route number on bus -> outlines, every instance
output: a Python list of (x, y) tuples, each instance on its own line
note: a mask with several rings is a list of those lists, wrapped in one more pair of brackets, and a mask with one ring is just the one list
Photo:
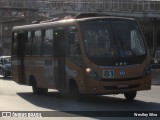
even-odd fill
[(106, 78), (113, 78), (114, 76), (114, 71), (112, 70), (104, 70), (103, 73), (103, 77)]

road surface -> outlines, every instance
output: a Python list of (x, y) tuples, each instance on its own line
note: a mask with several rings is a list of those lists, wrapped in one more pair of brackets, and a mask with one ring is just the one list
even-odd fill
[[(158, 120), (160, 118), (155, 116), (154, 117), (144, 116), (151, 113), (150, 112), (154, 112), (153, 113), (152, 115), (156, 115), (157, 111), (160, 111), (160, 85), (152, 85), (152, 89), (148, 91), (144, 91), (138, 92), (137, 97), (136, 95), (135, 101), (129, 102), (126, 101), (123, 95), (114, 95), (96, 96), (88, 97), (81, 101), (76, 101), (62, 97), (57, 91), (53, 90), (49, 90), (49, 91), (48, 95), (39, 96), (32, 93), (32, 90), (30, 86), (27, 86), (19, 85), (13, 81), (12, 82), (12, 78), (7, 79), (3, 79), (1, 76), (0, 81), (0, 110), (2, 115), (2, 112), (20, 112), (19, 117), (16, 113), (12, 118), (14, 120), (21, 120), (23, 117), (23, 120), (32, 120), (30, 119), (37, 120), (48, 120), (53, 119), (53, 115), (58, 117), (54, 117), (54, 120), (57, 119), (69, 120), (88, 119), (88, 120), (93, 119), (104, 119), (109, 118), (109, 120), (112, 119), (117, 119), (128, 120), (128, 116), (127, 115), (132, 114), (135, 114), (142, 115), (142, 117), (136, 117), (133, 115), (133, 118), (140, 119), (149, 119), (154, 120), (154, 119)], [(21, 112), (27, 112), (25, 111), (41, 112), (45, 117), (41, 118), (30, 116), (28, 117), (33, 117), (29, 119), (26, 115), (27, 114), (28, 115), (28, 113), (22, 114)], [(111, 118), (106, 114), (110, 114), (112, 117), (112, 114), (120, 113), (121, 112), (123, 113), (121, 114), (126, 114), (126, 116), (125, 115), (119, 118), (117, 117), (113, 118)], [(11, 118), (6, 117), (0, 117), (0, 120), (11, 120)], [(147, 112), (143, 113), (143, 111), (151, 111)], [(79, 112), (74, 112), (76, 111), (81, 111)], [(133, 112), (129, 113), (131, 112), (129, 111), (135, 111)], [(112, 111), (116, 111), (114, 112), (112, 113)], [(38, 112), (37, 115), (39, 115)], [(87, 118), (86, 116), (87, 113)], [(105, 114), (104, 116), (102, 115)], [(16, 115), (18, 116), (17, 118)], [(105, 116), (106, 118), (103, 117)]]

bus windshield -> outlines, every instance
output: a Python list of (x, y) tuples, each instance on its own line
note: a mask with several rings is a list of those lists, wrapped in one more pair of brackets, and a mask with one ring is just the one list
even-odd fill
[(120, 59), (125, 58), (127, 61), (127, 58), (130, 59), (130, 64), (132, 64), (131, 59), (131, 58), (135, 57), (134, 58), (145, 55), (146, 51), (145, 52), (145, 47), (142, 35), (136, 22), (131, 20), (127, 20), (123, 19), (124, 20), (118, 19), (101, 19), (97, 20), (93, 20), (85, 21), (81, 22), (81, 29), (85, 47), (87, 54), (89, 57), (97, 61), (97, 60), (102, 61), (108, 60), (113, 61), (110, 59)]

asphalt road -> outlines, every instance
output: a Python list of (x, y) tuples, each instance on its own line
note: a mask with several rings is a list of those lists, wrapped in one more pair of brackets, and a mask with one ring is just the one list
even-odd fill
[[(156, 117), (156, 113), (159, 112), (160, 114), (160, 85), (152, 85), (152, 89), (148, 91), (139, 91), (135, 100), (131, 102), (127, 102), (124, 97), (123, 95), (116, 95), (96, 96), (88, 97), (84, 99), (81, 101), (76, 101), (69, 99), (65, 98), (58, 93), (57, 91), (53, 90), (49, 90), (49, 91), (48, 95), (39, 96), (32, 93), (32, 90), (30, 86), (27, 86), (19, 85), (13, 81), (12, 80), (11, 78), (7, 79), (0, 78), (0, 110), (2, 115), (2, 112), (12, 112), (13, 117), (12, 118), (14, 120), (22, 120), (20, 119), (27, 120), (32, 120), (30, 119), (37, 120), (49, 120), (54, 118), (54, 120), (57, 119), (69, 120), (88, 119), (86, 120), (95, 119), (118, 119), (127, 120), (131, 118), (136, 119), (149, 119), (154, 120), (154, 119), (158, 120), (159, 118), (160, 117)], [(32, 113), (31, 111), (35, 112), (42, 112), (41, 115), (46, 116), (42, 118), (34, 117), (33, 117)], [(133, 115), (133, 117), (127, 116), (134, 113), (140, 115), (142, 115), (142, 117), (137, 117)], [(0, 120), (11, 120), (11, 118), (6, 117), (0, 117)], [(119, 114), (123, 116), (121, 117), (112, 117), (112, 114)], [(151, 111), (155, 116), (154, 117), (145, 116), (150, 114)], [(21, 112), (25, 112), (27, 111), (31, 112), (31, 113), (25, 113), (25, 114)], [(107, 116), (107, 117), (102, 115), (107, 115), (107, 114), (111, 115), (111, 117)], [(14, 114), (13, 116), (13, 112), (17, 112), (20, 114)], [(29, 118), (26, 114), (28, 115), (29, 114)], [(44, 112), (41, 111), (46, 111)], [(36, 114), (39, 115), (38, 113)]]

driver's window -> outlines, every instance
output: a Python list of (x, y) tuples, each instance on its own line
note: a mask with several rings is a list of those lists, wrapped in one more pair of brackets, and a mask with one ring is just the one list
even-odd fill
[(136, 53), (139, 54), (144, 54), (145, 50), (144, 51), (144, 46), (142, 38), (136, 30), (132, 30), (131, 33), (131, 48), (133, 51), (134, 49)]

